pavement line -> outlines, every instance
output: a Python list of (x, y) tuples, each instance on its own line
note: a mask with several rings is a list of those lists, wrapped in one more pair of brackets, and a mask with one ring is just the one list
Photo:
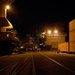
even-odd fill
[[(20, 72), (23, 68), (30, 60), (29, 58), (25, 63), (24, 60), (22, 60), (19, 62), (19, 65), (18, 64), (14, 71), (11, 73), (11, 75), (15, 75)], [(21, 64), (24, 64), (21, 67), (20, 66)], [(20, 67), (20, 68), (19, 67)]]
[(0, 68), (0, 72), (1, 72), (10, 67), (11, 66), (13, 65), (11, 64), (7, 66), (1, 69)]
[(51, 58), (45, 55), (41, 54), (42, 55), (46, 57), (48, 59), (52, 61), (65, 69), (73, 73), (74, 75), (75, 73), (75, 71), (74, 71), (63, 65)]
[(34, 65), (34, 61), (33, 56), (31, 51), (32, 63), (32, 72), (33, 74), (31, 75), (36, 75), (35, 66)]

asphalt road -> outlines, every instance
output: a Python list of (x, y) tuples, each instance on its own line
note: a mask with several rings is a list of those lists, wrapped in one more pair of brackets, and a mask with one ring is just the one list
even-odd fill
[(0, 75), (75, 75), (75, 55), (73, 54), (69, 54), (59, 53), (51, 52), (47, 51), (49, 52), (27, 52), (20, 54), (15, 54), (3, 56), (0, 56)]

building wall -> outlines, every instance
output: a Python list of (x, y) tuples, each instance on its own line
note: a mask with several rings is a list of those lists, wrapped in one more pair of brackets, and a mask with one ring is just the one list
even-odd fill
[(69, 49), (70, 52), (75, 52), (75, 41), (73, 41), (69, 42), (70, 47), (69, 45), (70, 48)]
[(5, 5), (0, 3), (0, 17), (5, 17)]
[(59, 43), (58, 46), (58, 50), (61, 52), (68, 52), (68, 42), (63, 42), (65, 43)]
[(58, 44), (61, 43), (65, 42), (65, 36), (67, 35), (63, 34), (49, 34), (51, 35), (46, 35), (46, 45), (52, 45), (50, 46), (54, 49), (58, 49)]
[(0, 40), (12, 39), (15, 37), (14, 33), (8, 32), (0, 32)]
[(73, 20), (69, 22), (69, 52), (75, 52), (75, 19), (73, 19)]
[[(16, 33), (17, 34), (16, 30), (13, 29), (13, 25), (7, 20), (7, 21), (9, 25), (10, 26), (1, 26), (0, 29), (0, 40), (4, 40), (9, 39), (16, 41), (14, 40), (19, 41), (18, 37), (15, 37)], [(7, 31), (8, 28), (9, 31)]]

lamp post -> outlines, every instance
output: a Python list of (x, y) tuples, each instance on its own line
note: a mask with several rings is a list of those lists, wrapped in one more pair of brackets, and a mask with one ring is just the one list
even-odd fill
[[(4, 6), (8, 5), (11, 5), (15, 0), (0, 0), (0, 17), (6, 17), (6, 7)], [(8, 8), (10, 7), (7, 6), (7, 7)]]
[(5, 18), (7, 18), (7, 10), (11, 8), (10, 7), (9, 5), (6, 5), (5, 10)]

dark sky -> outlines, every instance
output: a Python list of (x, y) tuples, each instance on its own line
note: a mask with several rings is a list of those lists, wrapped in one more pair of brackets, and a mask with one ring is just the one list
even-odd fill
[(65, 23), (63, 25), (63, 26), (59, 23), (59, 27), (65, 27), (64, 28), (66, 31), (68, 28), (67, 22), (68, 23), (73, 19), (75, 18), (75, 7), (74, 2), (68, 1), (64, 2), (66, 1), (59, 0), (61, 1), (53, 0), (15, 0), (11, 5), (11, 10), (8, 11), (8, 17), (9, 21), (13, 24), (14, 27), (22, 38), (24, 38), (26, 34), (30, 34), (35, 32), (36, 30), (39, 31), (39, 29), (42, 30), (46, 27), (47, 27), (51, 26), (49, 27), (55, 26), (55, 23), (59, 22)]

